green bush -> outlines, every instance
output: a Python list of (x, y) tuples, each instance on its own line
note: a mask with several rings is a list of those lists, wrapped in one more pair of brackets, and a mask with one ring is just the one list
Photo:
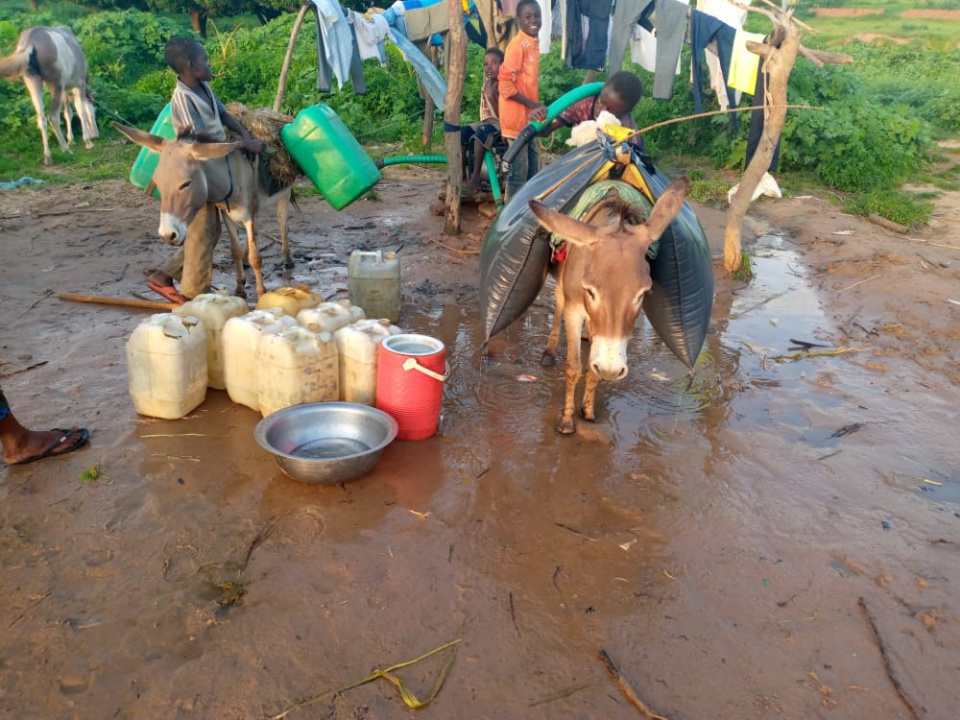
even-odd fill
[(100, 80), (120, 86), (133, 83), (143, 75), (165, 65), (164, 47), (171, 38), (178, 35), (193, 35), (189, 28), (170, 18), (136, 10), (96, 12), (78, 20), (74, 25), (74, 30), (84, 50), (88, 63)]
[(881, 106), (855, 74), (842, 67), (828, 65), (818, 70), (807, 63), (798, 63), (792, 74), (789, 90), (789, 103), (823, 107), (823, 110), (789, 110), (782, 135), (782, 169), (812, 170), (823, 182), (838, 189), (868, 191), (893, 188), (922, 166), (929, 140), (920, 120), (904, 106)]

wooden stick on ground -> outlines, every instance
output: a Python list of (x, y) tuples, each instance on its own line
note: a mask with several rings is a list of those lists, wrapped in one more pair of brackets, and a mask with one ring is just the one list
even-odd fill
[(631, 686), (622, 676), (619, 670), (605, 650), (602, 648), (599, 652), (599, 658), (625, 697), (649, 720), (668, 720), (668, 719), (650, 710), (638, 696)]
[(867, 606), (863, 597), (859, 597), (858, 603), (870, 626), (881, 653), (886, 673), (898, 694), (908, 709), (915, 720), (920, 720), (921, 714), (906, 692), (893, 670), (887, 648), (879, 631), (875, 618)]
[(66, 293), (60, 293), (58, 297), (60, 300), (135, 308), (150, 309), (170, 312), (176, 305), (168, 302), (144, 300), (132, 298), (119, 298), (84, 294)]

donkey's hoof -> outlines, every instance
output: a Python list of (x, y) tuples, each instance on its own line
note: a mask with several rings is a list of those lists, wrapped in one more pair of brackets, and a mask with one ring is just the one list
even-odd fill
[(283, 267), (286, 269), (291, 269), (295, 267), (295, 263), (293, 259), (292, 258), (290, 259), (285, 259), (283, 262)]
[(561, 422), (556, 427), (557, 432), (562, 435), (570, 435), (576, 433), (576, 426), (574, 421), (572, 418), (568, 420), (561, 419)]
[(243, 299), (247, 299), (247, 293), (245, 289), (246, 288), (237, 288), (234, 293), (235, 296)]
[(545, 367), (549, 367), (555, 365), (555, 356), (552, 352), (544, 351), (541, 358), (541, 366)]
[(589, 422), (596, 422), (596, 413), (592, 410), (588, 411), (584, 407), (581, 411), (582, 418)]

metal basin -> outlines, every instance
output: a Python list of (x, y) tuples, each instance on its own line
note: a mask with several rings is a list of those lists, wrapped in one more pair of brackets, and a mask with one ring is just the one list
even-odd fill
[(345, 402), (320, 402), (288, 407), (272, 413), (259, 422), (254, 433), (258, 443), (273, 455), (281, 469), (289, 476), (301, 482), (313, 484), (337, 484), (360, 477), (371, 470), (378, 461), (384, 448), (395, 439), (398, 429), (397, 422), (385, 412), (365, 405)]

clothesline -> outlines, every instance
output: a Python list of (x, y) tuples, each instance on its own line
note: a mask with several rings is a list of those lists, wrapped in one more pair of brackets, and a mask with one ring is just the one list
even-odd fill
[[(623, 0), (600, 2), (599, 18), (595, 2), (583, 6), (584, 0), (556, 0), (550, 8), (557, 13), (562, 55), (569, 68), (618, 71), (629, 39), (632, 60), (655, 74), (651, 96), (664, 101), (672, 96), (675, 76), (680, 71), (680, 49), (689, 30), (694, 52), (691, 67), (695, 110), (702, 111), (700, 86), (704, 56), (721, 109), (738, 105), (740, 92), (753, 93), (759, 57), (746, 49), (746, 41), (763, 39), (756, 34), (746, 35), (740, 26), (747, 6), (732, 0), (699, 0), (696, 9), (686, 0)], [(331, 92), (334, 77), (342, 89), (349, 78), (357, 95), (366, 93), (361, 61), (373, 58), (385, 65), (384, 41), (391, 41), (411, 64), (436, 107), (445, 105), (446, 81), (422, 49), (433, 35), (449, 30), (449, 7), (445, 0), (399, 0), (384, 11), (365, 15), (343, 7), (335, 0), (307, 0), (317, 21), (318, 92)], [(496, 33), (491, 16), (484, 18), (485, 8), (503, 0), (475, 0), (484, 30), (490, 37)], [(549, 49), (551, 32), (547, 29), (546, 42)], [(545, 9), (549, 0), (539, 0)], [(584, 15), (582, 6), (594, 15)]]

